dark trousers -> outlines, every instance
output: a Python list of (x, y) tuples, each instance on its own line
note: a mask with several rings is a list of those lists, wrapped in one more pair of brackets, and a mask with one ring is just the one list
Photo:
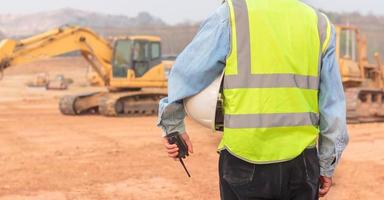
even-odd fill
[(307, 149), (300, 155), (296, 158), (290, 161), (280, 163), (261, 165), (252, 164), (239, 159), (231, 154), (226, 150), (221, 151), (219, 163), (220, 191), (222, 200), (317, 200), (318, 196), (320, 171), (319, 166), (319, 161), (316, 148)]

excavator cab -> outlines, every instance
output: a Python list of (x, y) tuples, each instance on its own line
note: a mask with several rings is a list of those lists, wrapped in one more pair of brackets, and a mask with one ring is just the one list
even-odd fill
[(362, 43), (360, 34), (357, 28), (350, 26), (338, 26), (336, 31), (337, 33), (337, 44), (338, 44), (336, 49), (339, 62), (340, 66), (340, 71), (343, 78), (343, 82), (345, 86), (350, 87), (356, 87), (361, 85), (364, 81), (362, 72), (365, 70), (361, 68), (361, 61), (364, 59), (361, 54), (360, 50), (362, 47)]
[[(381, 66), (380, 61), (376, 64), (369, 63), (367, 53), (367, 46), (366, 37), (361, 35), (359, 29), (355, 27), (351, 26), (337, 26), (336, 30), (337, 34), (337, 47), (336, 49), (340, 67), (341, 74), (343, 79), (343, 83), (346, 88), (361, 87), (361, 86), (368, 87), (373, 87), (378, 88), (382, 87)], [(381, 59), (377, 56), (376, 56), (379, 61)]]
[(112, 62), (112, 69), (113, 79), (124, 79), (129, 77), (129, 71), (132, 71), (134, 74), (134, 78), (138, 78), (142, 77), (151, 69), (161, 63), (161, 47), (160, 40), (152, 39), (147, 39), (143, 37), (139, 38), (135, 38), (119, 39), (115, 41), (115, 44)]

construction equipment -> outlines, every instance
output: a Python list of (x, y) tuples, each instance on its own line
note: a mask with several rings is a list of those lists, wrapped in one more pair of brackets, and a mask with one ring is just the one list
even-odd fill
[(219, 131), (224, 131), (224, 120), (222, 90), (220, 89), (221, 87), (224, 75), (224, 71), (220, 76), (215, 79), (212, 83), (197, 95), (188, 98), (183, 101), (186, 114), (198, 123), (203, 126), (209, 128), (212, 132)]
[(48, 90), (65, 90), (67, 89), (69, 84), (70, 84), (70, 79), (67, 79), (63, 76), (65, 75), (58, 75), (52, 80), (49, 79), (49, 77), (48, 73), (41, 73), (37, 74), (34, 80), (27, 82), (27, 86), (30, 87), (43, 87), (47, 89)]
[[(71, 27), (67, 26), (49, 31), (20, 41), (8, 40), (3, 40), (0, 45), (0, 79), (4, 69), (12, 65), (30, 62), (35, 60), (59, 55), (74, 51), (80, 51), (82, 55), (89, 63), (93, 70), (88, 77), (89, 81), (95, 85), (102, 84), (109, 88), (109, 92), (100, 92), (63, 97), (60, 101), (60, 109), (63, 114), (72, 115), (77, 115), (96, 111), (107, 116), (150, 114), (156, 113), (158, 108), (157, 103), (159, 99), (167, 95), (166, 91), (168, 74), (173, 62), (163, 61), (161, 55), (161, 47), (160, 38), (153, 36), (136, 36), (115, 38), (112, 44), (88, 29), (77, 27)], [(376, 64), (370, 64), (367, 57), (367, 51), (366, 38), (362, 36), (358, 28), (351, 26), (336, 26), (337, 42), (337, 52), (343, 84), (346, 92), (348, 115), (348, 122), (363, 122), (384, 121), (384, 68), (378, 52), (375, 56)]]
[(69, 79), (67, 79), (63, 76), (65, 75), (57, 75), (53, 80), (49, 80), (45, 87), (48, 90), (64, 90), (68, 89), (68, 87), (70, 83)]
[(375, 53), (376, 64), (370, 64), (367, 57), (367, 49), (366, 38), (362, 35), (357, 27), (340, 25), (336, 27), (337, 41), (337, 46), (336, 51), (343, 83), (345, 91), (347, 103), (347, 119), (349, 123), (371, 122), (384, 121), (384, 66), (382, 65), (379, 53)]
[(35, 80), (30, 80), (32, 81), (27, 82), (27, 86), (30, 87), (46, 87), (46, 86), (49, 82), (49, 75), (46, 73), (40, 73), (38, 74), (37, 74), (35, 78), (33, 79)]
[(158, 105), (158, 100), (163, 97), (167, 96), (167, 87), (166, 66), (162, 62), (160, 38), (155, 36), (139, 36), (121, 37), (115, 38), (112, 44), (89, 29), (79, 27), (65, 26), (25, 39), (17, 41), (8, 39), (4, 40), (0, 43), (0, 75), (3, 70), (13, 65), (31, 62), (36, 60), (60, 55), (75, 51), (79, 51), (93, 69), (93, 76), (89, 76), (93, 82), (100, 82), (108, 88), (108, 92), (100, 92), (70, 96), (65, 96), (60, 99), (60, 111), (66, 115), (77, 115), (98, 112), (107, 116), (130, 115), (147, 115), (157, 113)]

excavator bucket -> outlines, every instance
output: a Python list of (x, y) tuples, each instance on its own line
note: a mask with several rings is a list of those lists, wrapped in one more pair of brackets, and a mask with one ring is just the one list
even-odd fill
[(3, 70), (10, 66), (9, 58), (12, 54), (15, 48), (17, 43), (15, 40), (5, 39), (0, 42), (0, 81), (3, 77)]
[(3, 59), (4, 59), (11, 56), (12, 55), (17, 43), (15, 40), (7, 39), (0, 41), (0, 60), (3, 61)]

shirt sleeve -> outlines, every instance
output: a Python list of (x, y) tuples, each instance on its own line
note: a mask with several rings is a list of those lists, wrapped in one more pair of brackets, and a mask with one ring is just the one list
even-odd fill
[(336, 166), (340, 159), (342, 153), (346, 147), (349, 139), (348, 137), (346, 121), (346, 106), (344, 92), (338, 64), (336, 57), (336, 36), (335, 29), (332, 25), (332, 31), (331, 40), (327, 49), (322, 59), (322, 66), (320, 76), (319, 106), (320, 112), (320, 127), (319, 148), (320, 170), (322, 176), (331, 177), (333, 176)]
[(195, 95), (211, 84), (222, 72), (225, 66), (225, 60), (230, 50), (230, 37), (229, 14), (228, 5), (224, 3), (202, 24), (199, 31), (192, 41), (177, 58), (169, 76), (168, 87), (168, 97), (161, 100), (159, 107), (159, 115), (157, 124), (164, 132), (163, 136), (172, 132), (185, 133), (185, 128), (184, 121), (185, 113), (182, 101), (185, 98)]

